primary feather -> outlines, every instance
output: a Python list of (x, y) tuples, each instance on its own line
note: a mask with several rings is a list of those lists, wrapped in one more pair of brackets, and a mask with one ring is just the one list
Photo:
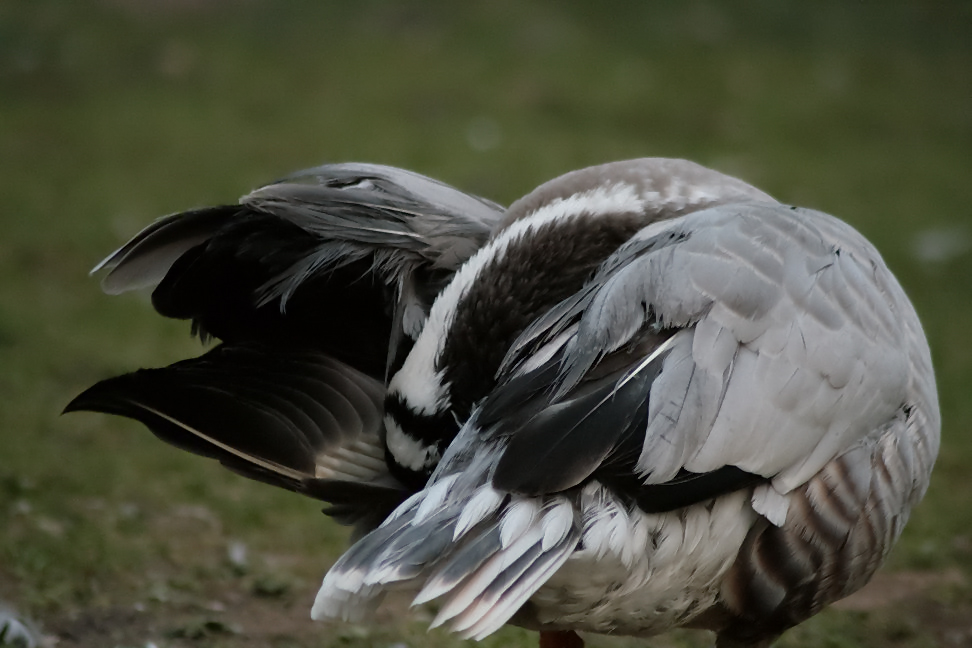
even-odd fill
[(191, 320), (197, 333), (218, 338), (222, 344), (203, 356), (160, 369), (143, 370), (101, 382), (77, 397), (66, 410), (91, 410), (122, 415), (141, 421), (162, 439), (193, 452), (212, 457), (244, 475), (326, 500), (328, 514), (363, 531), (376, 526), (410, 492), (388, 469), (382, 420), (386, 376), (401, 363), (420, 331), (437, 291), (499, 224), (504, 211), (497, 205), (404, 169), (369, 164), (333, 164), (301, 172), (245, 195), (238, 204), (193, 210), (168, 216), (148, 227), (94, 268), (108, 271), (102, 286), (110, 293), (153, 287), (153, 304), (162, 315)]
[(573, 630), (647, 636), (678, 626), (713, 629), (720, 645), (765, 646), (780, 633), (863, 585), (883, 561), (925, 489), (938, 447), (940, 420), (928, 346), (913, 307), (875, 249), (850, 226), (826, 214), (785, 206), (743, 182), (682, 160), (642, 159), (583, 169), (546, 183), (505, 210), (419, 175), (375, 165), (328, 165), (256, 191), (236, 206), (196, 210), (152, 225), (104, 262), (108, 292), (156, 284), (154, 302), (162, 314), (188, 318), (224, 343), (201, 358), (104, 381), (68, 406), (121, 414), (141, 421), (166, 440), (248, 475), (326, 500), (337, 518), (368, 532), (329, 570), (313, 607), (314, 618), (365, 618), (389, 595), (439, 606), (434, 623), (479, 640), (509, 622), (551, 633)]

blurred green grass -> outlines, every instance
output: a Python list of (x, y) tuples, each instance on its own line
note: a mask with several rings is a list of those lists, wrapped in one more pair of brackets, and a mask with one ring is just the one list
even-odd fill
[[(159, 320), (142, 298), (105, 298), (86, 272), (101, 257), (158, 215), (235, 197), (286, 172), (326, 161), (361, 160), (405, 166), (506, 203), (566, 170), (615, 159), (649, 155), (690, 158), (744, 178), (785, 201), (821, 209), (850, 221), (876, 243), (916, 304), (934, 349), (944, 421), (943, 444), (933, 484), (891, 559), (891, 570), (957, 570), (972, 580), (972, 439), (966, 432), (972, 422), (972, 252), (972, 2), (845, 2), (527, 3), (376, 2), (338, 3), (255, 0), (6, 0), (0, 4), (0, 469), (0, 593), (43, 620), (149, 598), (145, 574), (160, 564), (166, 588), (175, 574), (234, 585), (235, 579), (210, 562), (229, 538), (243, 538), (255, 552), (299, 557), (289, 571), (309, 589), (342, 547), (343, 533), (316, 513), (316, 504), (242, 480), (211, 464), (163, 446), (132, 423), (89, 415), (57, 416), (70, 397), (97, 379), (135, 367), (163, 364), (199, 352), (182, 323)], [(935, 629), (889, 626), (881, 616), (831, 612), (792, 633), (782, 645), (835, 646), (940, 645)], [(218, 522), (198, 533), (199, 552), (185, 548), (178, 511), (199, 504)], [(318, 645), (392, 644), (399, 633), (322, 635)], [(400, 630), (412, 645), (457, 645), (456, 640), (408, 625)], [(916, 252), (929, 231), (954, 252), (934, 260)], [(967, 586), (938, 597), (945, 605), (972, 610), (972, 595)], [(507, 629), (494, 645), (533, 645), (528, 633)], [(294, 615), (303, 618), (308, 601), (296, 599)], [(236, 645), (232, 636), (203, 643)]]

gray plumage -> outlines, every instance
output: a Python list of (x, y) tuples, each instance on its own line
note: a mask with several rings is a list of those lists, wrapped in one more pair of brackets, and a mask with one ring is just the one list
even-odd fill
[[(91, 272), (109, 270), (101, 284), (108, 295), (158, 285), (178, 258), (195, 247), (204, 244), (241, 219), (241, 214), (265, 215), (296, 226), (312, 238), (313, 246), (288, 260), (280, 250), (278, 266), (253, 292), (254, 307), (277, 304), (282, 312), (299, 287), (315, 276), (366, 259), (383, 282), (394, 287), (395, 297), (387, 365), (389, 369), (403, 336), (416, 337), (440, 285), (483, 243), (499, 223), (503, 210), (501, 206), (413, 172), (377, 164), (348, 163), (324, 165), (299, 172), (241, 197), (239, 208), (231, 206), (201, 209), (171, 215), (152, 224), (96, 266)], [(425, 276), (417, 277), (418, 269), (426, 270)]]
[[(240, 207), (269, 214), (291, 222), (321, 238), (320, 254), (282, 274), (267, 286), (267, 299), (276, 292), (287, 294), (316, 267), (342, 263), (368, 252), (381, 252), (379, 265), (388, 266), (394, 275), (421, 261), (435, 267), (455, 269), (481, 245), (501, 218), (504, 209), (495, 203), (467, 194), (435, 180), (410, 171), (377, 164), (347, 163), (325, 165), (301, 171), (250, 193), (240, 199)], [(158, 220), (97, 265), (91, 272), (109, 270), (102, 283), (105, 292), (112, 294), (156, 285), (182, 253), (213, 235), (230, 220), (212, 208), (178, 213)]]
[[(254, 191), (237, 205), (202, 209), (160, 220), (103, 262), (109, 293), (155, 284), (154, 305), (165, 315), (188, 318), (224, 344), (200, 359), (102, 382), (68, 407), (123, 414), (141, 420), (167, 441), (223, 461), (236, 471), (327, 500), (332, 514), (366, 532), (328, 572), (313, 607), (314, 618), (365, 619), (390, 596), (439, 606), (434, 624), (479, 639), (509, 622), (546, 632), (570, 630), (648, 636), (679, 626), (714, 630), (719, 646), (767, 646), (777, 635), (865, 584), (887, 555), (928, 483), (939, 442), (940, 419), (928, 345), (912, 305), (876, 250), (851, 226), (818, 211), (788, 207), (741, 181), (685, 161), (647, 158), (590, 167), (547, 182), (505, 210), (414, 173), (373, 165), (326, 165)], [(246, 408), (271, 411), (274, 423), (256, 424)], [(272, 367), (275, 377), (261, 389), (253, 375)], [(220, 428), (236, 415), (242, 434)], [(212, 386), (231, 398), (203, 400)]]
[[(509, 348), (492, 392), (484, 397), (444, 456), (425, 492), (372, 534), (367, 555), (352, 548), (327, 575), (315, 604), (314, 617), (342, 616), (380, 591), (410, 592), (416, 603), (438, 601), (440, 622), (467, 637), (482, 638), (507, 620), (544, 631), (572, 629), (647, 636), (679, 625), (716, 630), (720, 645), (765, 645), (783, 631), (863, 585), (885, 558), (913, 506), (923, 495), (938, 447), (939, 415), (928, 348), (914, 309), (872, 245), (845, 223), (816, 211), (790, 208), (726, 180), (728, 197), (714, 193), (707, 208), (666, 208), (648, 200), (644, 212), (661, 214), (604, 260), (582, 289), (537, 317)], [(529, 242), (529, 220), (578, 195), (583, 198), (559, 217), (593, 218), (613, 196), (645, 196), (638, 174), (648, 167), (678, 187), (698, 171), (676, 162), (635, 161), (576, 172), (513, 204), (504, 228), (520, 222)], [(591, 435), (607, 434), (605, 420), (628, 426), (633, 408), (624, 391), (646, 375), (644, 425), (590, 455)], [(703, 478), (717, 475), (694, 504), (653, 513), (652, 500)], [(454, 543), (426, 558), (387, 538), (449, 535)], [(550, 447), (585, 453), (581, 464), (551, 460)], [(548, 510), (570, 510), (565, 526), (552, 533)], [(505, 526), (522, 544), (495, 540)], [(489, 259), (494, 278), (504, 262), (499, 252)], [(566, 555), (561, 540), (578, 543)]]

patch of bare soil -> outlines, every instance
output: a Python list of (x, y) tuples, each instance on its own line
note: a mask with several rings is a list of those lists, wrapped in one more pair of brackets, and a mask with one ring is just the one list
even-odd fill
[(906, 571), (886, 573), (879, 572), (864, 588), (834, 605), (836, 609), (857, 612), (872, 613), (877, 616), (879, 624), (893, 628), (889, 638), (902, 642), (921, 632), (931, 633), (941, 647), (972, 648), (972, 601), (968, 596), (968, 581), (959, 570), (953, 569), (942, 572)]
[(878, 572), (865, 587), (835, 604), (834, 608), (855, 611), (867, 612), (890, 607), (895, 604), (905, 603), (917, 596), (926, 595), (930, 590), (944, 586), (962, 586), (966, 584), (963, 576), (957, 569), (943, 572), (904, 571), (889, 573)]
[[(142, 648), (153, 645), (177, 648), (237, 647), (242, 648), (306, 648), (343, 643), (342, 638), (360, 636), (364, 629), (347, 626), (314, 623), (307, 615), (317, 584), (303, 583), (288, 587), (282, 593), (252, 577), (239, 577), (232, 579), (218, 578), (206, 585), (205, 589), (178, 601), (155, 602), (147, 606), (118, 605), (77, 609), (42, 621), (50, 646), (58, 648)], [(959, 573), (898, 572), (878, 575), (866, 589), (834, 606), (842, 610), (869, 613), (879, 626), (893, 629), (886, 633), (891, 646), (912, 645), (911, 640), (919, 634), (930, 634), (942, 648), (966, 648), (972, 646), (972, 605), (967, 601), (948, 601), (942, 592), (953, 586), (964, 587), (964, 580)]]
[[(325, 646), (363, 646), (378, 641), (378, 633), (394, 634), (400, 609), (388, 610), (368, 628), (312, 622), (308, 613), (325, 567), (319, 556), (238, 551), (217, 516), (203, 506), (177, 506), (165, 513), (148, 516), (147, 536), (164, 541), (157, 556), (136, 574), (124, 574), (124, 582), (105, 578), (89, 601), (62, 600), (35, 618), (46, 638), (44, 648), (243, 648), (321, 648)], [(878, 574), (866, 588), (834, 606), (844, 612), (866, 615), (867, 626), (879, 629), (889, 648), (925, 646), (929, 637), (941, 648), (972, 647), (972, 597), (967, 579), (958, 570), (941, 572), (909, 571)], [(18, 605), (18, 583), (0, 568), (0, 599)]]
[(204, 648), (230, 646), (244, 648), (305, 648), (329, 645), (331, 639), (349, 631), (346, 627), (313, 622), (308, 616), (317, 585), (317, 579), (301, 579), (289, 574), (277, 575), (257, 568), (240, 573), (226, 566), (202, 574), (190, 567), (187, 574), (180, 567), (155, 565), (144, 574), (145, 589), (133, 598), (125, 585), (117, 592), (106, 591), (98, 603), (75, 606), (38, 620), (47, 639), (45, 648), (146, 648), (152, 646), (171, 648)]
[(186, 646), (229, 645), (244, 648), (254, 647), (295, 648), (320, 644), (327, 637), (328, 628), (309, 619), (307, 609), (276, 601), (259, 600), (238, 593), (226, 592), (225, 599), (231, 602), (224, 608), (214, 608), (195, 604), (169, 605), (139, 611), (130, 607), (78, 610), (67, 616), (50, 620), (45, 630), (56, 639), (56, 648), (103, 648), (112, 646), (140, 648), (154, 644), (175, 648)]

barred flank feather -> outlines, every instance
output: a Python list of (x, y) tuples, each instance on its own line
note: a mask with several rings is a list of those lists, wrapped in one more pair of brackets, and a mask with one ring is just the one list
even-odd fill
[(367, 619), (385, 599), (402, 597), (438, 608), (432, 624), (478, 640), (510, 622), (539, 630), (544, 648), (581, 645), (573, 631), (650, 636), (679, 626), (713, 630), (720, 648), (765, 648), (781, 633), (862, 586), (881, 565), (927, 486), (939, 443), (940, 418), (928, 344), (911, 303), (872, 245), (847, 224), (823, 213), (786, 206), (738, 180), (685, 161), (644, 158), (583, 169), (545, 183), (507, 209), (411, 172), (375, 165), (349, 164), (317, 167), (252, 192), (235, 205), (194, 210), (158, 220), (103, 262), (106, 292), (154, 286), (153, 304), (165, 316), (189, 319), (195, 331), (222, 343), (198, 358), (105, 380), (83, 393), (67, 407), (128, 415), (171, 444), (217, 460), (238, 473), (324, 500), (326, 513), (355, 528), (356, 541), (325, 576), (311, 613), (316, 618)]

